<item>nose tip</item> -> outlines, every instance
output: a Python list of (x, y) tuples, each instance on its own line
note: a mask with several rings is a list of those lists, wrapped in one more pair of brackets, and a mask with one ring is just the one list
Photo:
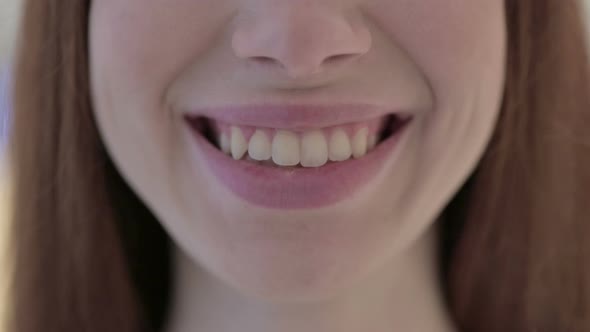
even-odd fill
[(303, 11), (291, 8), (279, 13), (262, 13), (239, 24), (233, 34), (232, 45), (235, 55), (241, 59), (278, 70), (291, 78), (301, 78), (318, 74), (331, 67), (351, 63), (368, 52), (371, 46), (371, 36), (368, 29), (360, 24), (356, 24), (342, 15), (311, 8)]

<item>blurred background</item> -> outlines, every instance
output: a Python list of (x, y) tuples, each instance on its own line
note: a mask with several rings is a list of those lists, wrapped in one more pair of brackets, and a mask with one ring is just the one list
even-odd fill
[(2, 157), (5, 144), (5, 139), (7, 126), (6, 109), (8, 108), (7, 101), (7, 90), (6, 88), (9, 74), (7, 65), (10, 61), (10, 58), (13, 53), (16, 37), (16, 28), (20, 12), (20, 5), (23, 0), (0, 0), (0, 160)]
[(2, 318), (6, 309), (6, 305), (4, 299), (8, 286), (6, 280), (2, 274), (8, 270), (6, 246), (6, 232), (8, 225), (7, 218), (8, 212), (8, 182), (9, 178), (5, 165), (5, 157), (6, 139), (8, 123), (8, 112), (9, 106), (7, 89), (9, 77), (8, 63), (11, 62), (11, 57), (13, 53), (16, 36), (16, 28), (20, 13), (20, 5), (22, 0), (0, 0), (0, 332), (2, 331)]
[[(9, 112), (10, 106), (9, 95), (10, 63), (13, 62), (13, 56), (17, 34), (17, 27), (21, 12), (20, 6), (24, 0), (0, 0), (0, 326), (2, 321), (1, 317), (5, 309), (5, 305), (2, 300), (5, 296), (7, 285), (3, 275), (8, 268), (5, 248), (6, 242), (7, 216), (9, 212), (8, 182), (10, 177), (5, 166), (5, 159), (6, 139), (9, 120)], [(585, 13), (590, 23), (590, 0), (582, 0), (586, 7)]]
[(0, 61), (5, 60), (11, 50), (14, 43), (15, 37), (15, 29), (17, 22), (19, 14), (19, 5), (23, 0), (0, 0)]

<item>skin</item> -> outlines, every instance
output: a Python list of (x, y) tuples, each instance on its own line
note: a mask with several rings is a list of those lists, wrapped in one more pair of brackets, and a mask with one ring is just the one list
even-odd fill
[[(359, 331), (453, 331), (437, 272), (436, 233), (441, 211), (475, 168), (488, 143), (500, 109), (506, 43), (503, 1), (476, 0), (422, 1), (394, 0), (324, 0), (312, 1), (272, 0), (93, 0), (90, 16), (91, 89), (96, 120), (104, 143), (122, 175), (174, 239), (176, 266), (175, 294), (167, 332), (194, 331), (285, 331), (338, 332)], [(295, 101), (305, 103), (346, 101), (401, 105), (415, 114), (415, 120), (385, 172), (344, 202), (318, 209), (281, 211), (254, 207), (233, 195), (211, 175), (201, 156), (194, 154), (192, 139), (181, 119), (181, 109), (252, 101)], [(334, 55), (348, 54), (335, 60)]]

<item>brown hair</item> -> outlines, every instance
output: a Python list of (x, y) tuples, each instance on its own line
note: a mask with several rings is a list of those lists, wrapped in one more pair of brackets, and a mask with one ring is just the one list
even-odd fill
[[(442, 272), (450, 309), (460, 330), (477, 332), (500, 331), (590, 331), (590, 241), (585, 241), (590, 235), (590, 89), (588, 60), (579, 0), (505, 0), (509, 39), (504, 100), (497, 129), (479, 165), (444, 211), (441, 236)], [(150, 211), (129, 188), (114, 167), (98, 135), (91, 108), (88, 63), (88, 28), (89, 0), (26, 1), (16, 72), (12, 150), (14, 195), (12, 316), (10, 332), (160, 331), (166, 319), (171, 287), (170, 239)]]

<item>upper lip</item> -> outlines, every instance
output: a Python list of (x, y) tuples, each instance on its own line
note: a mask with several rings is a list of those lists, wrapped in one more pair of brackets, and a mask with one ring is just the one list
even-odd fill
[(409, 112), (404, 112), (393, 107), (389, 107), (367, 103), (340, 103), (338, 104), (261, 104), (229, 105), (210, 107), (203, 107), (192, 109), (184, 113), (188, 118), (204, 117), (214, 119), (229, 124), (246, 126), (263, 127), (294, 130), (301, 129), (320, 128), (365, 121), (392, 114), (404, 119), (410, 116)]

